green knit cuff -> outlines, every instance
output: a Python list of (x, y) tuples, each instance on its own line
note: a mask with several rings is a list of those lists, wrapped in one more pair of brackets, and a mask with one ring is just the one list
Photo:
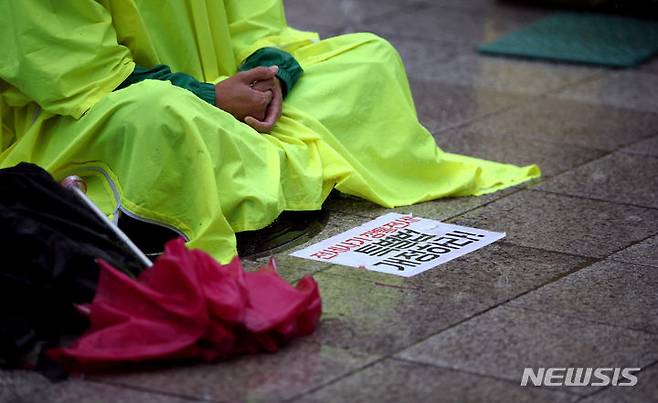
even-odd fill
[(203, 82), (199, 82), (196, 88), (190, 90), (197, 96), (210, 104), (214, 106), (216, 105), (216, 99), (215, 86), (212, 84)]
[(136, 65), (133, 73), (116, 89), (121, 89), (133, 84), (149, 79), (153, 80), (168, 81), (174, 85), (192, 92), (198, 97), (214, 106), (216, 102), (215, 88), (213, 84), (198, 81), (190, 75), (183, 73), (172, 73), (169, 67), (165, 65), (157, 65), (151, 68), (146, 68)]

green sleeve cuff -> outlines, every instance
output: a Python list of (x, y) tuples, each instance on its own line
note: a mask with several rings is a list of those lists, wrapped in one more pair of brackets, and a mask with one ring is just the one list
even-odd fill
[(117, 89), (124, 88), (128, 86), (148, 79), (165, 81), (169, 81), (174, 85), (189, 90), (198, 97), (214, 106), (216, 100), (215, 89), (213, 84), (197, 81), (194, 77), (184, 73), (172, 73), (169, 67), (165, 65), (157, 65), (152, 68), (145, 68), (140, 66), (136, 66), (133, 72)]
[(283, 85), (282, 91), (284, 97), (290, 92), (303, 73), (303, 69), (292, 55), (280, 49), (270, 47), (266, 47), (260, 49), (253, 53), (243, 62), (239, 68), (240, 71), (248, 70), (256, 67), (263, 66), (267, 67), (277, 65), (279, 68), (277, 75)]
[(190, 89), (193, 93), (203, 100), (210, 104), (214, 106), (216, 105), (216, 97), (215, 86), (212, 84), (203, 82), (199, 82), (196, 89), (192, 90)]

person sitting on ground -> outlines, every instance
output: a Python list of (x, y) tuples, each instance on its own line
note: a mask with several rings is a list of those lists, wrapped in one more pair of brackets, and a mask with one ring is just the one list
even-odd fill
[(236, 254), (235, 232), (263, 229), (283, 211), (319, 210), (332, 189), (391, 208), (449, 196), (483, 195), (540, 176), (537, 166), (519, 167), (447, 153), (437, 147), (431, 134), (419, 123), (401, 58), (389, 42), (371, 33), (347, 34), (321, 40), (316, 33), (298, 31), (287, 25), (281, 0), (180, 0), (176, 1), (80, 0), (55, 3), (41, 0), (8, 0), (0, 3), (0, 120), (0, 168), (27, 161), (38, 164), (60, 179), (73, 173), (87, 179), (90, 198), (112, 219), (124, 215), (172, 228), (186, 238), (189, 246), (203, 249), (224, 263)]

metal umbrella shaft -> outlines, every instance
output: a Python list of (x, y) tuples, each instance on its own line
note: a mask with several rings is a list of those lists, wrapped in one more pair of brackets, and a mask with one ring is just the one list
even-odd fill
[(105, 215), (85, 194), (86, 188), (86, 184), (84, 180), (77, 176), (69, 176), (62, 181), (62, 185), (66, 188), (70, 190), (93, 211), (96, 216), (103, 221), (106, 225), (131, 251), (146, 267), (151, 267), (153, 264), (148, 258), (132, 241), (121, 229), (108, 219)]

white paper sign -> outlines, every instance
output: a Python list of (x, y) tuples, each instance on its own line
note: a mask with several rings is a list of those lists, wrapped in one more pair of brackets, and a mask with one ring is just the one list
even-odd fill
[(389, 213), (369, 222), (291, 254), (296, 257), (355, 267), (407, 277), (410, 277), (481, 248), (503, 238), (506, 234), (444, 223), (438, 221), (394, 213)]

